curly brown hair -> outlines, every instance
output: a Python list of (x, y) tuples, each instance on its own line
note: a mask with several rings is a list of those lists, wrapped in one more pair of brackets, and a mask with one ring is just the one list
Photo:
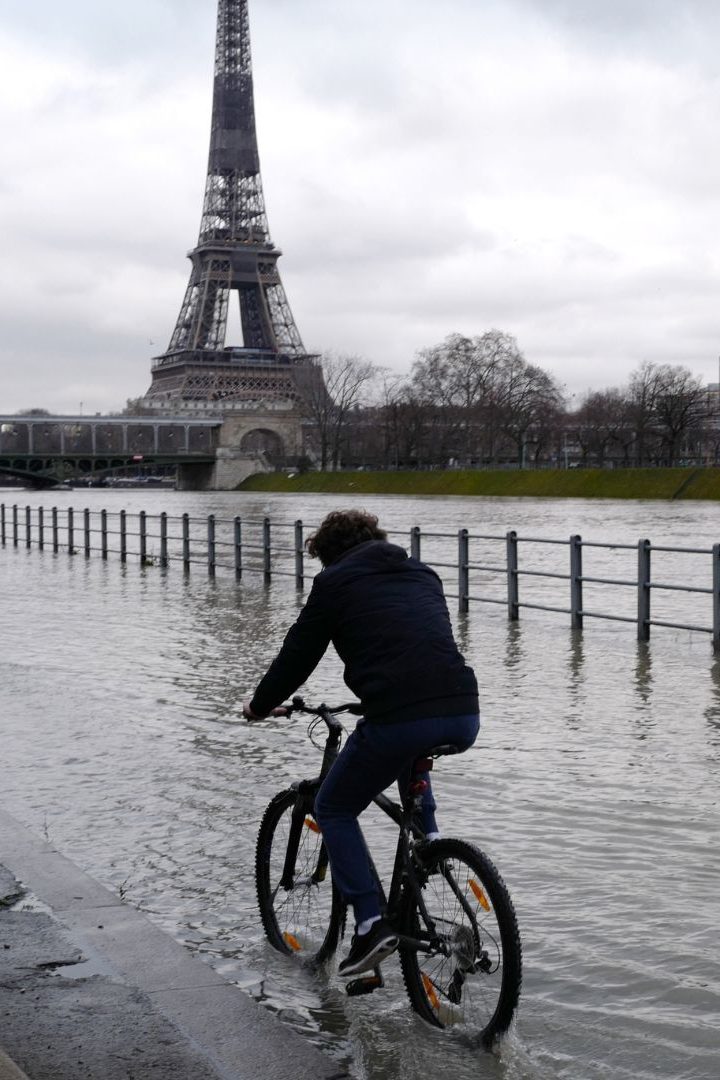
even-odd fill
[(378, 517), (362, 510), (339, 510), (329, 513), (319, 527), (305, 542), (310, 557), (318, 557), (325, 567), (337, 559), (340, 555), (361, 543), (371, 540), (385, 540), (388, 534), (378, 526)]

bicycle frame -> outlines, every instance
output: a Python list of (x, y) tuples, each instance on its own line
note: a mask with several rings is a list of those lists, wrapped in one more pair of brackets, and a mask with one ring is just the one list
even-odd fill
[[(412, 854), (411, 838), (414, 843), (424, 841), (425, 835), (414, 817), (419, 807), (419, 796), (408, 795), (406, 804), (396, 802), (381, 792), (373, 801), (393, 822), (399, 830), (389, 894), (386, 901), (386, 914), (391, 923), (402, 925), (404, 914), (402, 907), (403, 897), (411, 897), (416, 903), (428, 931), (426, 940), (403, 933), (398, 929), (401, 944), (421, 952), (448, 951), (437, 931), (434, 922), (426, 907)], [(299, 797), (293, 811), (281, 883), (286, 890), (293, 887), (296, 860), (302, 828), (307, 815), (313, 813), (315, 796), (339, 754), (343, 728), (333, 714), (343, 709), (332, 710), (323, 705), (312, 712), (325, 722), (328, 729), (320, 772), (316, 778), (298, 781), (291, 785), (297, 792)], [(320, 848), (317, 865), (312, 876), (313, 882), (318, 883), (326, 878), (329, 862), (324, 842)], [(474, 915), (450, 873), (445, 871), (446, 879), (472, 923), (477, 934)], [(368, 853), (371, 865), (381, 896), (385, 895), (381, 880), (372, 858)], [(300, 710), (305, 705), (294, 705)]]
[[(429, 953), (440, 947), (440, 940), (436, 932), (435, 923), (427, 910), (411, 853), (411, 837), (415, 842), (425, 840), (424, 834), (413, 818), (417, 805), (403, 806), (382, 793), (372, 801), (398, 826), (399, 832), (389, 893), (386, 906), (386, 915), (391, 924), (397, 924), (395, 928), (402, 944), (421, 952)], [(404, 918), (403, 897), (407, 897), (405, 904), (409, 901), (408, 891), (416, 903), (429, 932), (427, 941), (404, 933), (400, 929)], [(371, 856), (369, 856), (373, 872), (383, 896), (382, 884)], [(457, 891), (456, 886), (450, 881), (453, 891)]]
[[(342, 726), (325, 707), (321, 706), (318, 713), (327, 725), (328, 729), (319, 777), (295, 782), (290, 786), (297, 791), (299, 797), (293, 810), (286, 854), (280, 885), (286, 889), (291, 889), (294, 881), (295, 866), (303, 824), (307, 815), (313, 815), (315, 797), (322, 782), (338, 756), (343, 732)], [(313, 883), (318, 883), (325, 879), (329, 862), (326, 848), (323, 842), (320, 849), (317, 866), (312, 876)]]
[[(428, 841), (425, 831), (425, 773), (432, 768), (432, 758), (458, 751), (453, 745), (437, 745), (424, 758), (416, 758), (409, 784), (402, 781), (399, 801), (381, 791), (372, 801), (399, 831), (387, 896), (371, 855), (367, 854), (380, 898), (381, 910), (392, 932), (399, 940), (399, 962), (411, 1004), (421, 1017), (437, 1027), (474, 1024), (487, 1044), (509, 1027), (517, 1007), (522, 975), (522, 949), (512, 900), (494, 864), (479, 848), (459, 838)], [(329, 856), (314, 811), (319, 790), (338, 757), (344, 729), (335, 714), (346, 711), (360, 715), (357, 705), (309, 707), (298, 697), (281, 712), (303, 712), (315, 718), (307, 728), (314, 745), (323, 752), (319, 774), (292, 783), (272, 799), (262, 819), (256, 850), (256, 879), (261, 918), (270, 943), (285, 953), (303, 953), (308, 963), (322, 963), (335, 952), (344, 929), (346, 904), (330, 874)], [(379, 965), (346, 984), (348, 996), (371, 993), (385, 985)], [(320, 721), (328, 728), (324, 743), (314, 734)]]

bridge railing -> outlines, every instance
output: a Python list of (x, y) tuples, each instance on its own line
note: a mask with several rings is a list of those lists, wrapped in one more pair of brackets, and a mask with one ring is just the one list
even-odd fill
[[(415, 526), (408, 532), (390, 532), (390, 537), (408, 547), (411, 554), (432, 566), (443, 580), (446, 596), (456, 601), (459, 613), (465, 615), (473, 605), (501, 605), (511, 621), (519, 620), (522, 609), (566, 614), (573, 629), (582, 630), (587, 618), (635, 625), (638, 640), (649, 641), (652, 626), (709, 634), (715, 652), (720, 651), (720, 543), (709, 547), (684, 547), (653, 544), (648, 538), (632, 543), (587, 542), (579, 535), (558, 539), (518, 535), (517, 531), (488, 535), (466, 530), (432, 531)], [(34, 548), (90, 557), (96, 554), (163, 570), (177, 563), (186, 575), (198, 567), (208, 574), (259, 575), (267, 585), (276, 577), (291, 579), (298, 589), (304, 589), (317, 571), (317, 564), (309, 564), (305, 544), (308, 528), (301, 520), (291, 523), (257, 519), (181, 516), (86, 509), (7, 506), (0, 503), (0, 546)], [(653, 578), (657, 554), (671, 580)], [(595, 561), (602, 556), (598, 571), (584, 567), (585, 553)], [(705, 605), (705, 622), (699, 621), (698, 608)]]

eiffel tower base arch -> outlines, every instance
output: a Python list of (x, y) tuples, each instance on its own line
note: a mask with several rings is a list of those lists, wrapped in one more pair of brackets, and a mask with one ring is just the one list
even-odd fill
[(236, 490), (247, 477), (258, 472), (269, 472), (285, 467), (292, 467), (303, 453), (303, 433), (301, 419), (298, 414), (282, 415), (275, 411), (258, 411), (244, 415), (228, 415), (223, 419), (214, 463), (178, 465), (177, 486), (179, 490), (208, 490), (227, 491)]

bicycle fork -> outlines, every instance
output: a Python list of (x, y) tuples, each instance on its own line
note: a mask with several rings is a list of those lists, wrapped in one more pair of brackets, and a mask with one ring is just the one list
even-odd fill
[[(303, 828), (308, 828), (319, 834), (320, 830), (313, 817), (314, 799), (318, 786), (317, 781), (303, 781), (298, 786), (298, 795), (291, 817), (291, 822), (282, 875), (278, 885), (286, 891), (291, 891), (295, 886), (296, 861)], [(321, 843), (318, 854), (317, 863), (310, 879), (311, 883), (317, 885), (325, 880), (329, 863), (327, 851), (324, 843)]]
[[(321, 831), (314, 817), (315, 798), (324, 779), (338, 756), (341, 739), (341, 729), (336, 730), (330, 729), (324, 751), (320, 774), (317, 778), (301, 781), (296, 784), (297, 796), (291, 819), (291, 824), (283, 870), (279, 885), (288, 892), (294, 888), (296, 861), (303, 827), (307, 827), (320, 836)], [(316, 866), (310, 878), (311, 883), (317, 885), (326, 879), (329, 863), (329, 859), (325, 843), (321, 842)]]

